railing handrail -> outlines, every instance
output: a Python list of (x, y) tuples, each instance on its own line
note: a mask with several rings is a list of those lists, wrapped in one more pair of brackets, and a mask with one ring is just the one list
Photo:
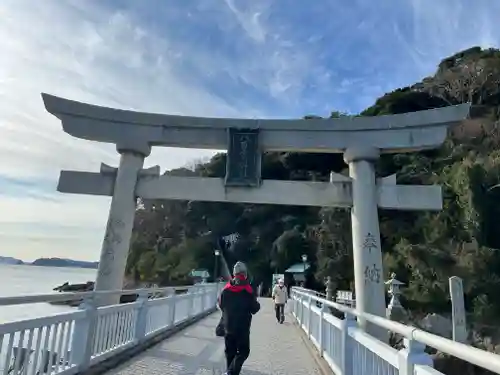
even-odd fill
[(10, 296), (0, 297), (0, 306), (18, 305), (23, 304), (57, 302), (66, 302), (75, 301), (83, 299), (90, 299), (99, 296), (117, 295), (140, 294), (146, 294), (181, 290), (183, 290), (194, 287), (201, 287), (213, 285), (215, 283), (207, 283), (203, 284), (165, 287), (159, 288), (124, 289), (120, 290), (100, 291), (76, 292), (64, 292), (45, 294), (38, 294), (19, 296)]
[[(4, 371), (29, 375), (42, 373), (65, 374), (86, 373), (87, 369), (128, 350), (135, 346), (146, 344), (148, 340), (156, 340), (163, 337), (177, 327), (189, 324), (215, 310), (216, 301), (221, 285), (216, 283), (159, 288), (150, 288), (100, 292), (67, 293), (63, 295), (57, 294), (0, 298), (3, 305), (24, 303), (43, 302), (56, 298), (83, 298), (106, 294), (124, 295), (134, 293), (138, 295), (138, 299), (132, 303), (101, 306), (93, 303), (86, 303), (70, 312), (0, 324), (0, 332), (4, 345), (0, 345), (0, 365)], [(187, 293), (168, 293), (168, 297), (148, 300), (147, 295), (157, 292), (182, 290)]]
[(487, 369), (496, 373), (500, 373), (500, 355), (499, 355), (464, 344), (424, 331), (413, 326), (408, 326), (382, 317), (360, 312), (355, 309), (313, 295), (310, 290), (295, 287), (291, 289), (296, 293), (299, 294), (350, 315), (362, 318), (380, 327), (401, 335), (408, 339), (417, 341), (440, 351), (464, 360), (480, 367)]

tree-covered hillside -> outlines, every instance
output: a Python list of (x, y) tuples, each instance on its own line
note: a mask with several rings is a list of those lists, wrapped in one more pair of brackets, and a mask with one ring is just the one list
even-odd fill
[[(467, 102), (474, 103), (471, 120), (451, 131), (448, 139), (440, 149), (412, 154), (384, 155), (377, 165), (379, 177), (397, 173), (398, 183), (441, 184), (444, 189), (444, 209), (439, 213), (380, 211), (381, 229), (385, 277), (391, 272), (396, 272), (400, 280), (406, 282), (405, 297), (407, 307), (438, 311), (448, 308), (448, 276), (456, 275), (463, 278), (468, 308), (482, 320), (488, 320), (500, 312), (500, 254), (499, 218), (500, 212), (500, 153), (499, 149), (500, 85), (500, 50), (472, 48), (443, 60), (434, 75), (410, 87), (401, 88), (378, 99), (373, 106), (363, 111), (360, 116), (374, 116), (422, 110)], [(166, 284), (184, 282), (189, 271), (195, 267), (213, 269), (215, 237), (237, 232), (242, 236), (232, 252), (225, 255), (230, 263), (237, 259), (247, 262), (255, 279), (269, 284), (271, 272), (282, 271), (294, 263), (300, 262), (301, 254), (307, 253), (314, 266), (316, 285), (320, 286), (325, 276), (332, 276), (338, 288), (349, 288), (353, 280), (350, 216), (347, 210), (280, 206), (168, 201), (144, 201), (138, 209), (133, 242), (127, 268), (129, 274), (139, 280), (154, 281)], [(263, 158), (263, 179), (328, 180), (329, 172), (347, 173), (341, 154), (268, 153)], [(181, 169), (168, 172), (173, 174), (223, 177), (225, 172), (225, 154), (219, 154), (193, 170)], [(333, 117), (343, 115), (335, 111)]]

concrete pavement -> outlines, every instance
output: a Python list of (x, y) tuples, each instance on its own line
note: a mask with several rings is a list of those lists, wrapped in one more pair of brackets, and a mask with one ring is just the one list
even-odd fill
[[(215, 327), (220, 317), (220, 312), (217, 312), (191, 326), (160, 343), (108, 373), (110, 375), (215, 375), (223, 374), (225, 370), (224, 349), (223, 339), (215, 336)], [(242, 375), (317, 375), (321, 374), (319, 367), (302, 340), (300, 330), (293, 324), (291, 315), (287, 314), (285, 323), (281, 325), (276, 322), (272, 300), (260, 298), (261, 310), (253, 319), (251, 337), (251, 353), (242, 370)]]

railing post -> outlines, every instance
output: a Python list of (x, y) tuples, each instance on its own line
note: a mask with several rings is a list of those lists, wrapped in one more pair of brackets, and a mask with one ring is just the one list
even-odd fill
[(197, 299), (199, 299), (199, 296), (201, 292), (201, 290), (198, 286), (198, 288), (193, 289), (192, 294), (190, 298), (191, 302), (190, 303), (190, 311), (188, 316), (191, 318), (191, 317), (196, 316), (197, 312), (196, 313), (197, 305)]
[(216, 288), (216, 290), (215, 305), (219, 304), (218, 303), (219, 297), (221, 293), (222, 289), (222, 285), (221, 283), (217, 283)]
[(194, 314), (193, 313), (195, 301), (195, 299), (198, 293), (199, 288), (197, 286), (193, 286), (193, 287), (188, 289), (188, 299), (189, 305), (188, 303), (187, 319), (191, 318)]
[(302, 296), (297, 294), (296, 308), (296, 312), (297, 320), (300, 324), (301, 326), (302, 322), (302, 315), (301, 300)]
[(357, 326), (357, 323), (353, 316), (347, 313), (344, 313), (345, 317), (342, 321), (341, 330), (341, 355), (342, 361), (341, 366), (343, 375), (353, 375), (353, 359), (352, 341), (349, 335), (349, 330), (352, 328)]
[(170, 312), (171, 310), (170, 323), (170, 327), (174, 327), (175, 326), (175, 322), (176, 308), (177, 296), (175, 292), (175, 287), (171, 296), (170, 306), (171, 304)]
[(206, 290), (204, 292), (204, 300), (206, 301), (207, 305), (207, 309), (212, 309), (214, 306), (213, 299), (212, 301), (213, 295), (211, 291), (211, 288), (207, 286)]
[(301, 297), (301, 322), (305, 329), (307, 328), (307, 324), (305, 318), (306, 307), (305, 300), (306, 302), (306, 297), (307, 296), (303, 295)]
[(310, 294), (308, 297), (308, 314), (307, 327), (307, 331), (309, 339), (311, 339), (311, 330), (312, 312), (312, 297)]
[(207, 287), (207, 288), (205, 291), (204, 297), (207, 302), (207, 309), (212, 309), (214, 306), (213, 294), (210, 287)]
[(201, 288), (197, 290), (193, 297), (193, 306), (194, 306), (192, 315), (195, 316), (201, 312), (201, 304), (204, 298), (204, 288)]
[(85, 311), (85, 315), (84, 319), (75, 321), (71, 345), (71, 360), (72, 364), (77, 365), (80, 371), (83, 371), (89, 368), (92, 354), (92, 346), (94, 341), (97, 317), (97, 310), (95, 306), (95, 301), (91, 299), (85, 299), (77, 309)]
[(198, 314), (203, 311), (201, 307), (202, 307), (201, 304), (205, 297), (205, 289), (207, 288), (202, 288), (198, 289), (196, 294), (194, 295), (193, 299), (195, 306), (198, 305), (197, 309), (200, 311), (196, 311), (192, 314), (194, 315)]
[(323, 357), (324, 347), (324, 337), (323, 333), (324, 321), (324, 313), (326, 308), (325, 303), (321, 303), (321, 309), (319, 319), (319, 337), (318, 342), (319, 340), (319, 348), (320, 356)]
[(215, 304), (219, 303), (218, 302), (219, 296), (221, 292), (222, 287), (223, 286), (219, 283), (216, 284), (216, 289)]
[[(206, 291), (208, 287), (208, 286), (206, 287), (202, 287), (197, 290), (195, 295), (193, 297), (193, 301), (199, 300), (199, 308), (200, 312), (199, 313), (203, 312), (202, 305), (201, 305), (204, 300), (205, 300), (206, 296)], [(192, 314), (195, 315), (196, 315), (196, 313)]]
[(304, 317), (304, 296), (305, 295), (301, 294), (300, 298), (301, 312), (300, 316), (301, 314), (300, 324), (305, 326)]
[(217, 281), (215, 284), (214, 290), (215, 288), (214, 292), (215, 296), (214, 297), (214, 306), (216, 306), (218, 302), (219, 289), (219, 285)]
[(294, 306), (295, 316), (298, 323), (300, 320), (300, 296), (297, 292), (295, 295), (295, 308)]
[(433, 361), (431, 356), (425, 352), (425, 345), (415, 340), (411, 340), (404, 338), (404, 348), (400, 350), (398, 354), (399, 371), (399, 375), (413, 375), (415, 365), (424, 365), (428, 366), (433, 367)]
[(206, 307), (205, 306), (205, 295), (206, 287), (202, 287), (202, 291), (201, 304), (201, 311), (204, 312), (205, 312)]
[(148, 292), (141, 291), (136, 302), (140, 303), (137, 317), (135, 333), (135, 339), (139, 342), (143, 341), (146, 335), (146, 330), (148, 314)]

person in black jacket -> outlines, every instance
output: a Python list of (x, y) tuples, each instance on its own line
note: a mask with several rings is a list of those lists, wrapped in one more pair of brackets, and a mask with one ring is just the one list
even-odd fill
[(242, 367), (250, 352), (250, 331), (252, 316), (260, 310), (260, 305), (257, 300), (256, 296), (248, 282), (246, 265), (241, 262), (237, 262), (234, 267), (233, 272), (233, 279), (225, 285), (219, 298), (219, 306), (222, 311), (222, 321), (224, 326), (225, 336), (225, 352), (227, 368), (226, 375), (239, 375)]

